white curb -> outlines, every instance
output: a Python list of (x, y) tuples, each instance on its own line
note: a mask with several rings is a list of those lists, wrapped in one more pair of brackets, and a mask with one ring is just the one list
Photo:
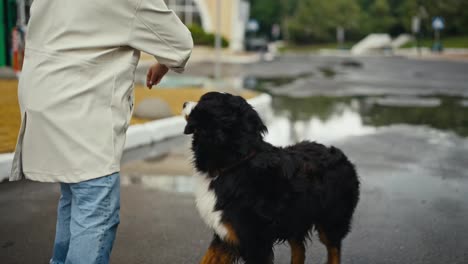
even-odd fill
[(4, 180), (8, 179), (9, 176), (11, 171), (11, 164), (13, 160), (14, 154), (15, 153), (8, 153), (4, 154), (0, 154), (0, 182), (4, 181)]
[[(124, 150), (126, 150), (156, 143), (162, 140), (182, 135), (186, 122), (184, 118), (180, 116), (158, 120), (138, 125), (130, 126), (127, 132), (126, 142)], [(269, 118), (267, 110), (271, 103), (272, 97), (266, 94), (262, 94), (247, 101), (260, 113), (258, 114), (268, 121)], [(15, 153), (8, 153), (6, 154), (0, 154), (0, 182), (7, 179), (10, 175), (11, 165)]]
[(130, 149), (137, 147), (151, 144), (174, 136), (181, 135), (185, 125), (185, 120), (182, 116), (173, 117), (150, 122), (144, 124), (131, 126), (127, 132), (127, 136), (126, 141), (125, 150)]

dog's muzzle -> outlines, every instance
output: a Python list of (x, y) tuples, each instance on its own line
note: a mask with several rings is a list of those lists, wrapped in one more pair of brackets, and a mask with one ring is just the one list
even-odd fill
[(195, 102), (185, 102), (183, 105), (183, 109), (182, 113), (184, 116), (187, 121), (189, 117), (191, 112), (195, 107), (198, 104)]

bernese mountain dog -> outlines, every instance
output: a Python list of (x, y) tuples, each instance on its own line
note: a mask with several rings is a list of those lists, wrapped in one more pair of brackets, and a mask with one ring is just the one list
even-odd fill
[(242, 260), (248, 264), (273, 264), (273, 246), (277, 243), (288, 242), (291, 248), (291, 264), (303, 264), (305, 260), (305, 244), (310, 237), (318, 230), (319, 240), (327, 247), (329, 264), (339, 264), (342, 241), (350, 230), (351, 219), (359, 198), (359, 180), (354, 166), (339, 149), (305, 141), (289, 147), (276, 147), (264, 141), (263, 137), (267, 129), (256, 111), (241, 97), (224, 93), (210, 92), (201, 97), (199, 103), (189, 102), (183, 104), (184, 112), (187, 122), (184, 133), (193, 136), (192, 142), (193, 160), (197, 172), (196, 203), (199, 212), (204, 221), (214, 232), (214, 237), (208, 250), (200, 263), (205, 264), (223, 264), (234, 263)]

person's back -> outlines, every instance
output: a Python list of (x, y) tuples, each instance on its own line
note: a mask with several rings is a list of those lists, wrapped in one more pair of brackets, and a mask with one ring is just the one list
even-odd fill
[(125, 46), (128, 40), (131, 26), (136, 7), (138, 1), (126, 0), (102, 0), (98, 1), (88, 0), (72, 1), (74, 0), (35, 0), (30, 10), (31, 16), (28, 27), (29, 29), (28, 36), (29, 48), (33, 48), (44, 49), (54, 51), (72, 52), (78, 50), (93, 50), (111, 47)]
[(193, 43), (188, 31), (173, 12), (169, 10), (162, 0), (102, 0), (98, 1), (88, 0), (75, 1), (71, 0), (35, 0), (31, 8), (31, 18), (28, 27), (28, 48), (43, 49), (51, 51), (71, 53), (78, 51), (77, 55), (85, 59), (99, 56), (100, 51), (115, 48), (129, 46), (152, 54), (158, 57), (160, 63), (170, 65), (189, 56)]
[(35, 0), (32, 5), (26, 44), (26, 57), (19, 85), (20, 102), (26, 128), (22, 148), (28, 150), (23, 152), (22, 165), (15, 170), (13, 175), (15, 179), (21, 178), (23, 169), (27, 178), (40, 181), (77, 182), (102, 176), (119, 170), (121, 149), (124, 143), (124, 133), (129, 123), (133, 101), (133, 83), (135, 68), (139, 58), (139, 49), (156, 56), (159, 62), (181, 72), (190, 54), (193, 43), (189, 32), (172, 11), (168, 10), (163, 0), (103, 0), (99, 1), (87, 0), (76, 1), (70, 0)]
[(26, 40), (25, 60), (19, 83), (19, 98), (22, 116), (22, 125), (15, 154), (10, 180), (19, 180), (23, 178), (44, 182), (61, 182), (62, 197), (59, 204), (56, 241), (52, 263), (82, 263), (91, 264), (100, 259), (107, 263), (119, 220), (120, 192), (119, 181), (120, 161), (125, 142), (125, 134), (130, 122), (133, 105), (134, 75), (141, 51), (154, 55), (159, 63), (151, 67), (148, 76), (148, 86), (158, 82), (169, 68), (181, 73), (190, 55), (193, 43), (190, 33), (174, 13), (168, 9), (163, 0), (35, 0), (32, 5)]

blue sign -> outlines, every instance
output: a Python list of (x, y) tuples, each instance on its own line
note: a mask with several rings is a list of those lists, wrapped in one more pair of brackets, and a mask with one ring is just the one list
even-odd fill
[(445, 27), (445, 22), (443, 18), (441, 17), (434, 17), (432, 21), (432, 26), (434, 30), (443, 30)]
[(257, 32), (259, 29), (260, 28), (259, 23), (257, 20), (253, 19), (249, 20), (246, 26), (247, 30), (248, 31), (253, 32)]

